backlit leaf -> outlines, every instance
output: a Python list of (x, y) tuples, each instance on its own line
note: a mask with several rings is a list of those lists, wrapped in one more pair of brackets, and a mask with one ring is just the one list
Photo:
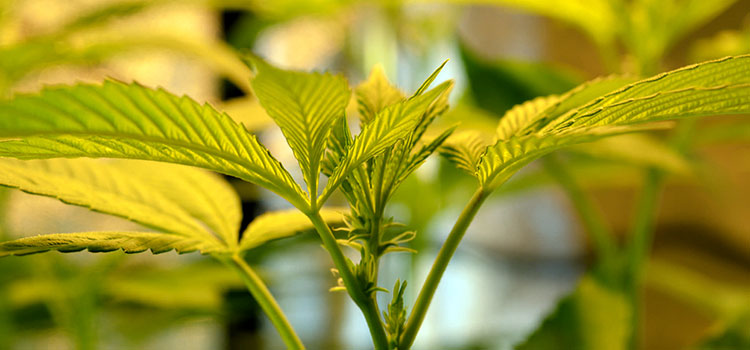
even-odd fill
[[(310, 220), (306, 215), (295, 209), (264, 213), (257, 217), (252, 221), (244, 232), (240, 244), (240, 250), (246, 250), (251, 249), (271, 240), (290, 237), (296, 234), (314, 230), (315, 229)], [(320, 214), (325, 222), (330, 226), (339, 226), (343, 224), (344, 220), (344, 213), (348, 211), (348, 208), (321, 208)]]
[(103, 157), (154, 160), (196, 166), (237, 177), (264, 187), (278, 194), (299, 208), (307, 208), (306, 195), (293, 180), (291, 176), (257, 139), (229, 117), (208, 105), (200, 105), (187, 97), (177, 97), (161, 89), (154, 90), (140, 85), (108, 81), (101, 85), (81, 85), (45, 89), (38, 95), (20, 95), (11, 100), (0, 102), (0, 140), (0, 155), (26, 159), (66, 157)]
[(215, 242), (218, 237), (227, 245), (232, 246), (236, 243), (241, 215), (239, 200), (232, 188), (222, 179), (199, 169), (169, 164), (125, 160), (57, 159), (23, 161), (0, 157), (0, 185), (17, 188), (30, 193), (57, 198), (66, 203), (86, 207), (92, 210), (125, 218), (155, 229), (187, 237)]
[(174, 250), (180, 253), (199, 251), (204, 254), (220, 251), (223, 249), (220, 245), (202, 240), (166, 233), (128, 232), (86, 232), (82, 233), (72, 233), (50, 234), (28, 237), (0, 243), (0, 257), (10, 255), (24, 255), (45, 252), (51, 250), (57, 250), (61, 252), (77, 252), (85, 249), (91, 252), (109, 252), (119, 250), (129, 253), (138, 253), (150, 250), (155, 254), (163, 253)]
[(347, 83), (343, 77), (330, 74), (297, 72), (277, 69), (258, 59), (250, 58), (257, 70), (257, 75), (252, 81), (253, 88), (260, 102), (270, 117), (278, 124), (300, 165), (304, 177), (313, 198), (317, 196), (318, 181), (320, 169), (320, 163), (325, 151), (326, 142), (334, 121), (339, 117), (344, 116), (350, 93)]
[(378, 114), (373, 122), (365, 126), (362, 132), (355, 138), (346, 155), (330, 177), (327, 185), (318, 200), (319, 204), (323, 203), (332, 192), (349, 173), (361, 164), (394, 144), (400, 139), (407, 137), (419, 123), (429, 107), (448, 93), (453, 85), (452, 81), (447, 81), (425, 93), (394, 105), (389, 106)]

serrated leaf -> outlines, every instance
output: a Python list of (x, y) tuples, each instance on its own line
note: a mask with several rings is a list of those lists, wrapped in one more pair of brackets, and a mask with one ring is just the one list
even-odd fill
[(544, 111), (560, 100), (560, 97), (553, 95), (536, 98), (515, 106), (505, 113), (498, 124), (497, 131), (497, 136), (499, 140), (506, 140), (515, 135), (526, 127)]
[(638, 80), (631, 76), (612, 75), (610, 76), (597, 78), (580, 85), (560, 96), (553, 101), (536, 115), (532, 116), (527, 115), (521, 127), (516, 130), (515, 134), (527, 134), (538, 131), (546, 125), (565, 114), (590, 102), (597, 98), (621, 88)]
[(477, 167), (482, 156), (485, 152), (487, 148), (491, 143), (480, 131), (470, 130), (465, 130), (454, 134), (444, 142), (439, 151), (441, 155), (460, 169), (466, 172), (471, 176), (476, 176)]
[(446, 64), (447, 64), (448, 60), (446, 59), (441, 65), (434, 70), (431, 74), (420, 86), (414, 93), (411, 97), (412, 98), (420, 95), (425, 92), (434, 81)]
[(257, 70), (257, 75), (252, 81), (252, 86), (261, 104), (270, 116), (280, 128), (299, 163), (312, 198), (317, 196), (320, 163), (325, 151), (326, 142), (333, 123), (339, 117), (344, 116), (350, 93), (348, 85), (343, 77), (330, 74), (294, 72), (277, 69), (259, 59), (250, 58)]
[[(299, 210), (293, 209), (265, 213), (255, 218), (249, 225), (243, 233), (240, 244), (240, 250), (248, 250), (254, 248), (272, 240), (289, 237), (301, 233), (314, 230), (315, 229), (309, 218)], [(325, 222), (330, 226), (337, 226), (343, 224), (344, 220), (344, 213), (349, 210), (346, 208), (321, 208), (320, 214)]]
[[(548, 118), (545, 114), (560, 107), (555, 106), (549, 107), (531, 130), (539, 130), (526, 133), (522, 131), (506, 140), (500, 140), (482, 156), (477, 174), (482, 186), (491, 190), (500, 185), (525, 164), (551, 151), (576, 144), (593, 141), (603, 137), (636, 131), (640, 128), (648, 129), (650, 125), (640, 126), (635, 124), (652, 123), (669, 119), (708, 115), (750, 112), (750, 56), (740, 56), (702, 63), (662, 74), (648, 79), (633, 83), (589, 102), (566, 113), (562, 110), (555, 112)], [(566, 102), (561, 98), (557, 106), (563, 106)]]
[(109, 252), (119, 250), (129, 253), (140, 253), (150, 249), (154, 254), (162, 253), (174, 250), (181, 254), (198, 251), (204, 254), (224, 251), (223, 247), (216, 243), (167, 233), (125, 232), (84, 232), (82, 233), (72, 233), (50, 234), (28, 237), (0, 243), (0, 257), (11, 255), (24, 255), (45, 252), (51, 250), (57, 250), (61, 252), (77, 252), (85, 249), (91, 252)]
[(361, 164), (407, 136), (417, 126), (427, 109), (444, 95), (448, 93), (453, 85), (452, 81), (448, 81), (423, 94), (394, 105), (390, 106), (379, 113), (373, 122), (365, 126), (362, 132), (354, 139), (345, 156), (330, 177), (326, 187), (318, 199), (318, 205), (322, 204), (352, 170)]
[(502, 184), (525, 165), (538, 158), (553, 151), (574, 145), (594, 141), (605, 137), (666, 127), (672, 124), (656, 124), (648, 125), (620, 126), (607, 126), (573, 129), (565, 133), (553, 134), (535, 134), (513, 137), (507, 140), (501, 140), (491, 146), (487, 147), (487, 151), (480, 158), (475, 175), (483, 187), (488, 190), (493, 190)]
[(237, 240), (241, 215), (239, 200), (233, 190), (224, 180), (198, 169), (176, 165), (125, 160), (58, 159), (23, 161), (0, 157), (0, 185), (17, 188), (26, 192), (57, 198), (66, 203), (86, 207), (92, 210), (125, 218), (155, 229), (187, 237), (215, 242), (218, 237), (228, 246), (234, 246)]
[(357, 99), (359, 115), (362, 125), (369, 124), (376, 116), (380, 111), (389, 106), (405, 99), (403, 92), (389, 82), (381, 65), (376, 65), (372, 70), (367, 80), (363, 82), (355, 88), (355, 92)]
[(599, 98), (543, 127), (540, 131), (549, 131), (572, 127), (583, 127), (601, 125), (619, 125), (662, 120), (679, 117), (737, 113), (741, 113), (746, 110), (750, 96), (750, 56), (735, 56), (688, 66), (633, 83)]
[(0, 143), (0, 155), (24, 159), (68, 157), (104, 157), (154, 160), (195, 166), (234, 176), (259, 185), (278, 194), (299, 208), (307, 208), (306, 195), (283, 167), (253, 135), (248, 133), (228, 116), (207, 105), (200, 105), (188, 97), (177, 97), (161, 89), (154, 90), (140, 85), (108, 81), (101, 85), (81, 85), (45, 89), (38, 95), (22, 95), (0, 103), (0, 139), (10, 139)]

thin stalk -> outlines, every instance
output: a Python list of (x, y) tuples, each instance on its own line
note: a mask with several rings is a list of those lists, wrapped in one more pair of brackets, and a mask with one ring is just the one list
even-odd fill
[[(641, 291), (643, 268), (651, 247), (659, 199), (664, 182), (665, 174), (658, 169), (652, 168), (647, 171), (644, 180), (644, 184), (638, 201), (631, 231), (629, 244), (627, 248), (628, 260), (628, 286), (632, 312), (631, 325), (631, 334), (629, 345), (631, 349), (637, 349), (639, 342), (639, 328), (641, 313)], [(697, 118), (681, 120), (670, 139), (670, 145), (675, 151), (683, 154), (687, 152), (697, 123)]]
[(578, 213), (583, 224), (590, 236), (593, 243), (596, 254), (604, 266), (613, 261), (617, 253), (617, 249), (612, 231), (604, 218), (600, 209), (595, 205), (590, 197), (581, 187), (567, 170), (566, 165), (559, 161), (555, 154), (551, 154), (543, 159), (543, 163), (547, 171), (551, 174), (566, 193)]
[(409, 349), (413, 343), (420, 328), (435, 292), (442, 277), (463, 236), (482, 204), (486, 199), (489, 194), (480, 187), (475, 193), (460, 215), (439, 252), (435, 261), (419, 294), (405, 327), (399, 343), (398, 349)]
[(388, 350), (388, 342), (383, 323), (379, 315), (379, 311), (372, 298), (368, 297), (362, 289), (360, 284), (351, 270), (331, 230), (317, 211), (307, 215), (315, 227), (322, 241), (324, 246), (331, 256), (347, 290), (352, 299), (361, 310), (369, 327), (375, 350)]
[(648, 169), (640, 196), (637, 203), (636, 211), (630, 235), (630, 240), (628, 250), (628, 284), (632, 315), (631, 322), (631, 327), (630, 349), (638, 349), (639, 337), (640, 311), (642, 270), (652, 242), (658, 201), (663, 181), (663, 174), (658, 169)]
[(271, 293), (260, 278), (246, 262), (245, 260), (238, 255), (233, 255), (231, 259), (223, 260), (240, 274), (248, 289), (277, 330), (288, 349), (301, 350), (304, 346)]

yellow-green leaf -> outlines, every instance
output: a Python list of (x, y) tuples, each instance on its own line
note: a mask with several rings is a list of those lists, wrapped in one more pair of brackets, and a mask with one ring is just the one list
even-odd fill
[[(314, 230), (315, 229), (309, 218), (304, 214), (297, 210), (284, 210), (265, 213), (259, 216), (252, 221), (243, 233), (240, 245), (240, 250), (247, 250), (259, 246), (268, 241), (292, 236), (296, 234)], [(321, 208), (320, 214), (326, 223), (330, 226), (338, 226), (343, 224), (344, 220), (344, 213), (349, 210), (346, 208)]]
[(188, 97), (177, 97), (161, 89), (151, 89), (135, 84), (107, 81), (102, 85), (83, 84), (70, 87), (57, 87), (45, 89), (39, 95), (22, 95), (0, 103), (0, 140), (0, 155), (24, 159), (68, 157), (103, 157), (154, 160), (196, 166), (237, 177), (264, 187), (278, 194), (299, 208), (307, 208), (306, 195), (282, 166), (255, 137), (225, 114), (218, 112), (208, 104), (200, 105)]

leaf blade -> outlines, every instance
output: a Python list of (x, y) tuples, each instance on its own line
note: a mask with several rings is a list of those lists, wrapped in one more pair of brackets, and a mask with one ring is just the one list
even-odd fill
[(51, 250), (57, 250), (61, 252), (77, 252), (85, 249), (91, 252), (109, 252), (119, 250), (129, 253), (140, 253), (150, 249), (154, 254), (158, 254), (174, 250), (181, 254), (197, 251), (206, 254), (221, 252), (222, 248), (209, 242), (184, 237), (166, 233), (130, 232), (118, 232), (105, 231), (101, 232), (66, 233), (38, 235), (0, 243), (0, 257), (11, 255), (25, 255), (45, 252)]
[(71, 157), (105, 157), (152, 160), (196, 166), (233, 176), (262, 186), (278, 194), (296, 206), (304, 208), (306, 195), (283, 167), (253, 135), (248, 133), (228, 116), (207, 105), (200, 105), (187, 97), (178, 97), (160, 89), (150, 89), (137, 84), (128, 84), (108, 80), (102, 85), (81, 84), (71, 87), (47, 88), (37, 95), (22, 95), (0, 104), (0, 140), (0, 155), (24, 159)]

